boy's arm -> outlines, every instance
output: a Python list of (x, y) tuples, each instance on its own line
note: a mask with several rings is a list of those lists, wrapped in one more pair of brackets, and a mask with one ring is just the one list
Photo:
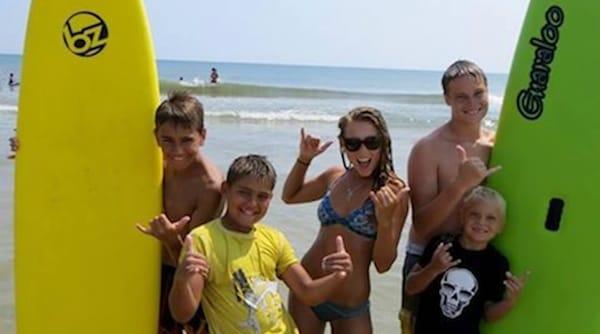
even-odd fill
[(418, 142), (411, 152), (409, 159), (408, 174), (409, 183), (412, 189), (411, 198), (413, 209), (413, 223), (414, 229), (420, 240), (426, 240), (438, 233), (441, 225), (451, 214), (466, 192), (480, 183), (488, 176), (497, 171), (499, 166), (488, 170), (484, 162), (477, 157), (468, 157), (465, 149), (458, 144), (456, 149), (460, 159), (459, 171), (456, 179), (447, 187), (439, 190), (438, 170), (438, 162), (434, 150), (430, 148), (431, 144), (423, 142)]
[(176, 222), (171, 222), (166, 215), (163, 213), (151, 219), (147, 227), (140, 224), (136, 224), (136, 228), (144, 234), (152, 236), (161, 241), (169, 256), (169, 262), (175, 264), (178, 260), (182, 242), (181, 236), (187, 234), (187, 226), (191, 220), (189, 216), (185, 216)]
[(152, 219), (146, 227), (140, 224), (135, 225), (142, 233), (153, 236), (162, 242), (173, 264), (179, 259), (182, 245), (182, 238), (189, 233), (192, 229), (210, 221), (216, 218), (220, 215), (223, 204), (222, 196), (220, 192), (220, 186), (216, 182), (207, 188), (206, 193), (199, 201), (191, 217), (185, 216), (176, 222), (171, 222), (164, 213)]
[(417, 263), (412, 267), (411, 271), (406, 279), (405, 290), (406, 295), (415, 295), (420, 293), (424, 291), (435, 278), (439, 273), (434, 273), (431, 269), (427, 267), (423, 268)]
[(189, 231), (190, 231), (199, 226), (218, 218), (221, 214), (224, 205), (224, 201), (221, 192), (221, 183), (213, 181), (211, 185), (206, 188), (206, 192), (199, 198), (196, 208), (192, 214), (189, 226)]
[(199, 226), (211, 221), (219, 217), (223, 208), (223, 199), (220, 188), (221, 184), (217, 182), (214, 182), (206, 188), (206, 192), (201, 196), (199, 200), (188, 224), (185, 225), (181, 231), (177, 231), (179, 237), (177, 242), (166, 244), (164, 245), (169, 248), (169, 254), (173, 254), (174, 259), (179, 259), (181, 248), (181, 243), (180, 238)]
[(434, 252), (430, 262), (425, 267), (421, 267), (419, 263), (415, 264), (407, 278), (406, 277), (405, 291), (407, 295), (414, 295), (423, 292), (431, 283), (436, 277), (450, 268), (460, 263), (461, 259), (454, 260), (448, 251), (452, 244), (448, 243), (445, 244), (440, 242)]
[(344, 280), (347, 275), (341, 272), (333, 273), (315, 280), (312, 279), (301, 264), (297, 263), (292, 265), (285, 271), (281, 277), (291, 291), (306, 305), (313, 306), (324, 302), (339, 286), (340, 282)]
[(324, 270), (332, 273), (318, 279), (313, 280), (301, 264), (297, 263), (291, 265), (282, 273), (281, 278), (289, 288), (304, 304), (312, 306), (322, 303), (332, 294), (352, 271), (352, 263), (349, 255), (345, 250), (342, 237), (338, 236), (336, 239), (336, 252), (323, 258), (322, 266)]
[(376, 192), (371, 192), (370, 197), (375, 206), (375, 212), (377, 220), (377, 237), (374, 245), (372, 258), (375, 266), (379, 273), (383, 273), (390, 269), (397, 256), (397, 248), (408, 211), (408, 206), (409, 198), (408, 193), (409, 189), (403, 182), (396, 178), (388, 181), (388, 184), (380, 189)]
[(326, 150), (332, 143), (331, 141), (323, 144), (320, 139), (304, 133), (303, 127), (301, 131), (300, 150), (299, 155), (294, 164), (285, 182), (282, 193), (282, 200), (287, 204), (311, 202), (320, 198), (326, 193), (328, 185), (336, 176), (340, 175), (344, 170), (340, 167), (336, 167), (330, 168), (318, 176), (306, 182), (305, 177), (311, 160)]
[(507, 301), (503, 299), (503, 300), (494, 303), (490, 302), (486, 303), (484, 311), (484, 317), (487, 322), (494, 322), (499, 320), (502, 318), (513, 308), (514, 304)]
[(501, 301), (487, 303), (485, 307), (484, 314), (486, 321), (491, 322), (499, 320), (507, 314), (515, 305), (526, 282), (529, 275), (529, 271), (519, 277), (516, 276), (509, 272), (506, 272), (506, 280), (503, 282), (506, 289), (504, 296)]
[(187, 236), (184, 246), (186, 254), (183, 260), (177, 268), (169, 295), (169, 305), (170, 311), (174, 319), (180, 323), (187, 323), (193, 316), (199, 306), (204, 286), (205, 279), (208, 275), (209, 267), (203, 255), (193, 251), (192, 240), (190, 236)]

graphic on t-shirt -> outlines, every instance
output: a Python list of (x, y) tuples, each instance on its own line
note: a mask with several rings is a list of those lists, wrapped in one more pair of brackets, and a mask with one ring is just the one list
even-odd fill
[(473, 274), (468, 270), (464, 268), (450, 268), (444, 275), (440, 283), (440, 307), (444, 316), (453, 319), (461, 315), (465, 307), (469, 304), (471, 300), (477, 292), (478, 288), (478, 282)]
[(263, 332), (260, 326), (259, 313), (263, 320), (267, 319), (272, 324), (276, 323), (278, 319), (277, 311), (282, 305), (277, 290), (277, 283), (259, 278), (254, 278), (250, 282), (242, 269), (238, 269), (233, 275), (234, 288), (238, 302), (242, 302), (248, 311), (248, 317), (241, 325), (242, 328), (247, 329), (258, 334)]

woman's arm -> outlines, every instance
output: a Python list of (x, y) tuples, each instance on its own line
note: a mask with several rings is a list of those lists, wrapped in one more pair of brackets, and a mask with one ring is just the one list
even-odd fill
[(343, 168), (339, 167), (334, 167), (330, 168), (315, 178), (305, 182), (306, 172), (313, 158), (325, 151), (333, 142), (321, 143), (321, 139), (305, 134), (303, 127), (301, 131), (300, 150), (299, 155), (294, 164), (284, 184), (282, 195), (282, 200), (287, 204), (309, 202), (319, 199), (326, 193), (329, 183), (343, 172)]

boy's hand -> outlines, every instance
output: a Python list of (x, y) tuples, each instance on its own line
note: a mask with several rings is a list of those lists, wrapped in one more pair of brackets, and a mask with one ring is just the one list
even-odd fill
[(148, 227), (145, 227), (140, 224), (136, 224), (136, 227), (143, 233), (154, 237), (163, 242), (168, 246), (173, 245), (178, 245), (182, 243), (181, 236), (185, 234), (187, 225), (190, 221), (190, 217), (186, 216), (182, 217), (179, 221), (173, 223), (169, 221), (165, 214), (161, 214), (161, 215), (154, 217), (149, 223)]
[(448, 269), (459, 264), (461, 261), (460, 259), (454, 260), (448, 251), (452, 244), (450, 243), (446, 243), (440, 242), (437, 247), (433, 254), (429, 267), (437, 274), (444, 272)]
[(352, 261), (350, 255), (346, 252), (342, 236), (338, 235), (336, 238), (336, 252), (325, 256), (322, 260), (322, 268), (325, 272), (330, 273), (335, 273), (340, 278), (344, 278), (351, 273), (352, 273), (353, 269)]
[(312, 159), (320, 154), (326, 150), (334, 141), (328, 141), (324, 143), (321, 143), (321, 139), (312, 136), (308, 134), (305, 134), (304, 128), (301, 128), (300, 152), (298, 158), (302, 161), (309, 164)]
[(394, 178), (389, 181), (386, 185), (382, 187), (376, 192), (371, 191), (369, 195), (375, 207), (375, 215), (378, 223), (386, 226), (390, 226), (395, 214), (395, 210), (405, 197), (407, 196), (410, 189), (399, 180)]
[(506, 280), (503, 282), (506, 288), (504, 299), (512, 305), (514, 305), (518, 299), (520, 295), (522, 290), (526, 283), (531, 272), (527, 271), (523, 274), (519, 276), (513, 275), (509, 270), (506, 274)]
[(461, 162), (457, 179), (466, 189), (470, 189), (480, 184), (485, 178), (501, 169), (501, 166), (496, 166), (489, 169), (481, 159), (477, 157), (468, 157), (466, 150), (461, 145), (457, 145), (456, 148), (460, 158)]
[(201, 275), (207, 279), (210, 268), (207, 261), (203, 254), (197, 253), (193, 248), (193, 242), (192, 238), (189, 234), (188, 236), (186, 236), (182, 251), (183, 251), (185, 255), (181, 263), (177, 267), (176, 274), (178, 278), (187, 278), (197, 274)]

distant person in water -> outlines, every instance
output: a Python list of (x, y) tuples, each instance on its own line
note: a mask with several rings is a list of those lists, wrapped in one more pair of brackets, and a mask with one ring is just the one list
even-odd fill
[[(9, 140), (10, 147), (11, 151), (9, 155), (6, 157), (9, 159), (14, 159), (16, 156), (16, 151), (17, 151), (19, 147), (19, 143), (18, 139), (15, 134), (14, 136), (10, 137)], [(16, 129), (12, 130), (16, 132)]]
[(219, 82), (219, 76), (217, 72), (216, 68), (213, 67), (211, 70), (210, 78), (210, 82), (211, 84), (215, 84)]
[(11, 88), (15, 87), (19, 85), (19, 82), (15, 81), (14, 74), (12, 73), (9, 74), (8, 86)]

